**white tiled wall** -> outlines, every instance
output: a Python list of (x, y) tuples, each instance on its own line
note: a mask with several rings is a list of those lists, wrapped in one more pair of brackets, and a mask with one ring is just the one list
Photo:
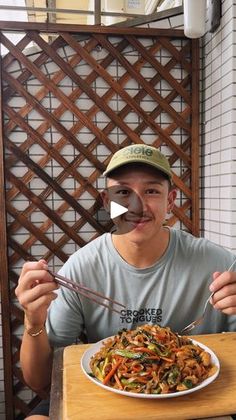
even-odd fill
[[(233, 0), (223, 0), (222, 5), (223, 14), (220, 28), (213, 34), (207, 33), (203, 39), (202, 58), (202, 101), (201, 105), (202, 121), (201, 150), (200, 164), (201, 168), (201, 234), (215, 242), (235, 251), (236, 247), (236, 172), (234, 163), (236, 158), (235, 134), (236, 130), (236, 117), (233, 102), (236, 89), (235, 80), (235, 40), (236, 36), (234, 31), (236, 7)], [(156, 22), (144, 26), (164, 28), (183, 28), (183, 15)], [(2, 344), (0, 340), (0, 420), (5, 420), (4, 407), (4, 398)]]
[[(201, 236), (206, 237), (216, 243), (236, 252), (236, 164), (236, 112), (234, 108), (236, 89), (236, 20), (236, 2), (232, 0), (222, 0), (222, 16), (219, 28), (213, 33), (207, 32), (202, 39), (201, 58), (201, 118), (202, 122), (201, 131), (200, 166), (200, 198)], [(166, 20), (149, 24), (150, 27), (168, 27), (183, 28), (183, 14)], [(206, 27), (209, 27), (208, 18), (206, 12)]]
[(235, 79), (235, 21), (236, 5), (233, 0), (223, 0), (222, 5), (222, 14), (221, 25), (215, 33), (207, 33), (203, 39), (202, 58), (202, 83), (203, 87), (202, 96), (202, 136), (201, 159), (201, 203), (202, 235), (219, 244), (236, 252), (236, 171), (235, 167), (236, 149), (235, 136), (236, 134), (234, 100), (236, 90)]

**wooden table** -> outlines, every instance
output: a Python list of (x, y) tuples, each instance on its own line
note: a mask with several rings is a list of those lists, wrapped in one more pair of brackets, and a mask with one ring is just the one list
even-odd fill
[(80, 358), (89, 345), (70, 346), (56, 352), (55, 356), (52, 383), (50, 418), (60, 420), (144, 420), (176, 420), (193, 419), (219, 416), (236, 413), (236, 333), (217, 334), (194, 336), (196, 340), (206, 345), (214, 351), (220, 360), (221, 369), (218, 378), (207, 387), (186, 396), (158, 400), (126, 397), (105, 390), (91, 382), (83, 373), (80, 366)]

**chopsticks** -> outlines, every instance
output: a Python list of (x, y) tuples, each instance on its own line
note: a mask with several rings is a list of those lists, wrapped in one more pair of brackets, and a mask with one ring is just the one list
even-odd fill
[[(124, 308), (126, 306), (117, 301), (103, 295), (87, 287), (74, 282), (70, 280), (65, 277), (58, 274), (48, 269), (47, 271), (54, 277), (54, 281), (59, 284), (85, 297), (98, 304), (103, 306), (112, 311), (120, 314), (120, 311), (112, 306), (113, 305), (117, 305)], [(109, 304), (102, 302), (105, 300), (111, 303)], [(99, 300), (97, 299), (93, 296), (95, 296), (101, 299)]]

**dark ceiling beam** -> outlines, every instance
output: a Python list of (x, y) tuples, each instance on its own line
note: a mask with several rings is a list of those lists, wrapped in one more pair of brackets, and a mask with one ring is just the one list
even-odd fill
[[(48, 22), (52, 23), (56, 23), (56, 13), (75, 14), (79, 14), (94, 15), (94, 19), (95, 25), (101, 25), (101, 16), (120, 17), (124, 17), (125, 20), (111, 25), (109, 26), (124, 27), (128, 27), (139, 26), (153, 22), (161, 20), (170, 18), (178, 15), (183, 14), (183, 6), (176, 7), (164, 10), (159, 12), (155, 12), (147, 15), (139, 14), (126, 13), (110, 12), (105, 12), (101, 11), (101, 0), (94, 0), (95, 9), (94, 11), (74, 9), (56, 9), (56, 0), (47, 0), (47, 7), (35, 7), (27, 6), (29, 7), (14, 6), (0, 5), (0, 10), (11, 10), (28, 11), (28, 14), (42, 12), (47, 13), (49, 17)], [(26, 4), (32, 4), (32, 1), (26, 0)]]
[(172, 8), (158, 12), (155, 12), (151, 14), (143, 16), (136, 16), (136, 18), (126, 20), (112, 25), (113, 26), (124, 27), (139, 26), (153, 22), (173, 17), (179, 15), (183, 14), (183, 6), (179, 6), (179, 7)]
[[(47, 15), (47, 21), (51, 23), (56, 23), (56, 14), (51, 12), (48, 12)], [(56, 8), (56, 0), (46, 0), (46, 2), (47, 8), (51, 10), (51, 9), (55, 10)]]
[(101, 25), (101, 0), (94, 0), (94, 24), (97, 25)]

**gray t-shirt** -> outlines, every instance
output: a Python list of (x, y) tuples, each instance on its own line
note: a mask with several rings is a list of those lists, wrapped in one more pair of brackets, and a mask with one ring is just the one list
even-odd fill
[[(77, 342), (81, 332), (86, 332), (89, 342), (94, 342), (115, 334), (123, 328), (134, 328), (139, 324), (151, 323), (169, 327), (177, 332), (201, 314), (205, 301), (209, 295), (209, 285), (212, 280), (212, 273), (216, 271), (226, 271), (236, 257), (230, 252), (203, 238), (197, 238), (181, 230), (170, 229), (170, 239), (168, 247), (164, 255), (153, 265), (147, 268), (137, 268), (125, 262), (114, 247), (110, 233), (104, 234), (77, 251), (69, 258), (60, 271), (61, 274), (94, 290), (125, 304), (126, 308), (119, 315), (63, 287), (59, 289), (57, 299), (51, 303), (48, 313), (47, 329), (52, 345), (61, 346)], [(202, 325), (193, 330), (193, 334), (214, 333), (225, 331), (236, 331), (236, 316), (227, 316), (208, 305), (207, 315)]]

